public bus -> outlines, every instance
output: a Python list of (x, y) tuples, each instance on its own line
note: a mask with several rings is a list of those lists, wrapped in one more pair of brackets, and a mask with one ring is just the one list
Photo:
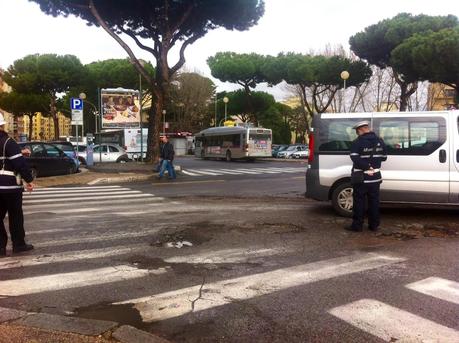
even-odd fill
[(206, 129), (195, 135), (195, 156), (203, 158), (221, 158), (230, 161), (233, 159), (246, 159), (251, 160), (262, 157), (271, 157), (272, 151), (272, 129), (263, 128), (247, 125), (229, 127), (231, 126), (214, 127)]

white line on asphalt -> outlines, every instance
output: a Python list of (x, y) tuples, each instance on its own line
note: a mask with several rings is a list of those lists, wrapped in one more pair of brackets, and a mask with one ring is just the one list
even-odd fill
[(81, 235), (77, 238), (72, 237), (63, 239), (51, 240), (47, 240), (44, 242), (38, 242), (35, 244), (37, 248), (50, 247), (60, 246), (65, 245), (86, 243), (97, 242), (104, 242), (120, 240), (130, 238), (147, 237), (152, 235), (158, 232), (161, 228), (155, 228), (147, 230), (132, 232), (123, 232), (115, 231), (102, 234), (95, 232), (93, 236), (85, 236), (81, 237)]
[(212, 172), (208, 172), (201, 170), (193, 170), (194, 173), (197, 173), (207, 175), (217, 176), (218, 175), (223, 175), (221, 174), (220, 174)]
[(381, 339), (387, 342), (459, 342), (459, 332), (453, 329), (441, 325), (429, 320), (373, 299), (362, 299), (342, 306), (331, 309), (329, 313), (356, 327)]
[(76, 197), (80, 196), (85, 195), (85, 198), (90, 199), (94, 196), (104, 195), (108, 195), (131, 194), (135, 194), (142, 193), (141, 191), (133, 190), (127, 190), (125, 191), (121, 191), (105, 192), (107, 191), (88, 193), (90, 192), (81, 191), (75, 194), (75, 193), (52, 194), (36, 194), (30, 196), (25, 199), (27, 200), (53, 198), (64, 198), (71, 199), (72, 197)]
[(191, 172), (186, 170), (184, 170), (180, 171), (186, 175), (193, 176), (200, 176), (199, 174)]
[(147, 270), (140, 269), (127, 265), (119, 265), (108, 267), (95, 269), (76, 272), (63, 273), (24, 278), (20, 279), (0, 281), (0, 294), (10, 296), (16, 296), (74, 288), (88, 286), (98, 285), (120, 281), (141, 278), (146, 276), (151, 273)]
[(457, 304), (459, 304), (459, 283), (449, 280), (437, 277), (430, 277), (423, 280), (406, 285), (405, 287), (427, 295)]
[[(126, 209), (126, 201), (118, 199), (117, 200), (113, 200), (107, 197), (105, 201), (85, 201), (80, 204), (79, 208), (93, 208), (92, 205), (100, 205), (94, 210), (105, 210), (111, 205), (120, 204), (124, 204)], [(24, 209), (28, 209), (30, 213), (33, 209), (40, 210), (46, 209), (52, 212), (54, 212), (55, 209), (60, 207), (69, 208), (69, 204), (65, 202), (55, 203), (34, 204), (28, 205), (24, 204)], [(129, 204), (140, 203), (149, 203), (152, 201), (156, 202), (166, 200), (162, 197), (158, 197), (153, 195), (148, 196), (148, 195), (137, 199), (135, 198), (129, 198)], [(75, 204), (71, 205), (75, 207)]]
[(106, 189), (108, 188), (102, 189), (88, 189), (88, 190), (80, 188), (76, 189), (62, 190), (48, 191), (44, 191), (38, 192), (34, 190), (32, 193), (28, 193), (28, 195), (33, 196), (33, 195), (54, 194), (63, 194), (82, 193), (89, 194), (97, 192), (106, 192), (125, 191), (133, 190), (129, 188), (124, 188), (116, 187), (118, 188)]
[(199, 171), (212, 172), (219, 173), (220, 175), (225, 174), (235, 175), (239, 173), (237, 173), (232, 170), (231, 171), (224, 169), (220, 169), (216, 170), (212, 169), (202, 169)]
[[(71, 198), (65, 199), (65, 202), (85, 201), (85, 202), (89, 200), (107, 200), (107, 201), (111, 199), (120, 198), (126, 199), (126, 200), (132, 198), (151, 197), (151, 195), (149, 194), (141, 194), (127, 195), (123, 194), (125, 195), (116, 195), (108, 197), (106, 196), (98, 196), (94, 197), (90, 196), (86, 197)], [(42, 199), (39, 199), (35, 200), (28, 200), (24, 201), (24, 205), (35, 203), (51, 202), (55, 202), (58, 200), (56, 199), (48, 199), (50, 200)]]
[[(147, 322), (163, 320), (183, 315), (192, 311), (192, 299), (200, 299), (193, 303), (195, 312), (205, 310), (237, 301), (245, 300), (269, 294), (285, 289), (336, 277), (373, 269), (401, 262), (406, 259), (391, 256), (368, 253), (343, 257), (275, 270), (263, 273), (239, 277), (201, 285), (197, 285), (156, 295), (123, 301), (116, 304), (133, 303), (142, 316), (143, 320)], [(202, 298), (198, 297), (202, 293)]]
[(78, 187), (46, 187), (42, 188), (38, 187), (33, 191), (41, 192), (39, 191), (58, 190), (65, 190), (80, 189), (84, 189), (88, 190), (93, 189), (104, 189), (117, 188), (121, 188), (121, 186), (113, 185), (109, 186), (96, 186), (90, 187), (86, 186)]
[(39, 265), (43, 265), (55, 263), (78, 261), (90, 259), (101, 258), (133, 253), (137, 253), (148, 249), (148, 244), (144, 243), (139, 244), (123, 245), (119, 247), (113, 246), (106, 248), (68, 251), (43, 255), (29, 255), (9, 257), (0, 260), (0, 270), (5, 269), (24, 267)]

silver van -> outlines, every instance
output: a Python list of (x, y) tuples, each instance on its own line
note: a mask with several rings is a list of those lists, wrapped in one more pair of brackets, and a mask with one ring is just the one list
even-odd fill
[(308, 168), (306, 174), (306, 197), (323, 201), (330, 201), (338, 214), (349, 217), (352, 213), (352, 189), (350, 178), (352, 163), (349, 156), (349, 150), (352, 142), (357, 136), (352, 127), (357, 121), (370, 120), (372, 130), (384, 140), (387, 146), (387, 161), (382, 164), (381, 171), (383, 179), (381, 186), (381, 202), (416, 204), (459, 205), (459, 111), (439, 111), (437, 112), (385, 112), (363, 113), (325, 113), (316, 115), (313, 120), (309, 144), (310, 152)]

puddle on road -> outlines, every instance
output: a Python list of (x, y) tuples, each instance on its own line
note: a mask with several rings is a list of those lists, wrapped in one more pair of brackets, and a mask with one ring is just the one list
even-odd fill
[(139, 329), (144, 329), (147, 327), (147, 323), (143, 322), (142, 318), (138, 310), (134, 308), (132, 304), (119, 304), (115, 305), (110, 303), (101, 303), (79, 308), (74, 310), (74, 316), (81, 318), (99, 320), (112, 321), (120, 323), (120, 325), (130, 325)]

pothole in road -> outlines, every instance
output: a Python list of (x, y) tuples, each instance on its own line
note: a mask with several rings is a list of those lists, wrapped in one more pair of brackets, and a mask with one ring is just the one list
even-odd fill
[[(222, 226), (208, 222), (199, 222), (187, 226), (179, 231), (172, 232), (178, 228), (169, 228), (161, 231), (167, 231), (159, 234), (150, 244), (151, 246), (162, 247), (171, 247), (170, 243), (176, 244), (177, 243), (183, 243), (179, 247), (190, 247), (194, 245), (200, 245), (211, 240), (212, 238), (212, 233), (210, 232), (216, 233), (221, 230)], [(191, 244), (186, 244), (186, 242)]]
[(113, 304), (105, 302), (83, 307), (81, 307), (74, 310), (74, 316), (81, 318), (90, 319), (110, 321), (118, 322), (121, 325), (130, 325), (139, 329), (145, 329), (147, 324), (143, 322), (139, 312), (132, 304)]

